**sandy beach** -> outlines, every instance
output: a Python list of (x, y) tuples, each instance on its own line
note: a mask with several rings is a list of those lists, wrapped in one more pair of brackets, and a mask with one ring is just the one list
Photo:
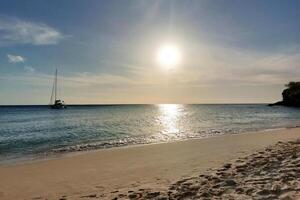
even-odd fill
[(192, 0), (188, 1), (170, 0), (13, 0), (0, 0), (0, 200), (212, 200), (300, 200), (300, 0)]
[[(32, 163), (0, 166), (0, 199), (6, 200), (15, 199), (125, 199), (154, 199), (172, 199), (197, 198), (210, 199), (215, 195), (216, 199), (229, 198), (252, 199), (247, 196), (233, 196), (239, 194), (244, 195), (245, 188), (254, 187), (252, 191), (248, 191), (249, 195), (253, 193), (262, 195), (257, 197), (262, 199), (268, 195), (273, 198), (291, 199), (299, 197), (299, 150), (299, 142), (294, 142), (300, 139), (300, 127), (279, 130), (233, 135), (227, 135), (203, 139), (193, 139), (184, 141), (161, 144), (145, 145), (120, 148), (115, 148), (84, 153), (79, 155), (73, 155), (51, 160), (43, 160)], [(265, 188), (259, 187), (252, 182), (258, 182), (260, 178), (264, 178), (262, 182), (277, 191), (283, 186), (289, 194), (280, 193), (276, 196)], [(284, 186), (281, 181), (286, 179), (293, 182), (295, 190), (289, 185)], [(279, 172), (293, 174), (287, 177), (280, 177)], [(259, 174), (258, 171), (264, 171), (268, 174)], [(274, 175), (277, 182), (269, 178)], [(238, 186), (245, 187), (235, 191)], [(249, 165), (257, 161), (257, 165)], [(200, 188), (199, 184), (205, 185)], [(265, 165), (272, 162), (272, 165)], [(276, 173), (270, 169), (275, 169)]]

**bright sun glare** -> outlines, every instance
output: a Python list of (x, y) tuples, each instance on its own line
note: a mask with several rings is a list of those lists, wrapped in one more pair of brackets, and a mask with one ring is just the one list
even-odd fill
[(179, 64), (179, 63), (181, 59), (181, 53), (177, 46), (171, 45), (166, 45), (161, 47), (160, 48), (157, 53), (157, 60), (160, 65), (164, 68), (165, 68), (169, 69), (174, 67)]

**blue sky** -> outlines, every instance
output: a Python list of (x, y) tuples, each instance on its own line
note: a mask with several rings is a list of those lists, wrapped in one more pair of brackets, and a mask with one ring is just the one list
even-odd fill
[[(227, 0), (177, 1), (173, 0), (149, 1), (138, 0), (106, 1), (53, 0), (49, 1), (39, 0), (24, 1), (2, 0), (0, 4), (0, 104), (47, 104), (50, 97), (54, 69), (59, 68), (60, 96), (68, 103), (247, 103), (270, 102), (278, 100), (284, 84), (289, 81), (299, 81), (300, 69), (300, 2), (296, 0), (253, 0), (249, 1)], [(159, 48), (166, 43), (175, 45), (182, 51), (182, 62), (175, 68), (168, 70), (162, 69), (156, 61), (155, 55)]]

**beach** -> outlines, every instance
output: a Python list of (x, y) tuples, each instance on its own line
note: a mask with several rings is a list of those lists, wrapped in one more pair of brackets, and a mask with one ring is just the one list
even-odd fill
[[(234, 166), (238, 159), (251, 159), (246, 157), (250, 155), (255, 155), (259, 152), (265, 152), (268, 147), (272, 149), (273, 157), (282, 152), (286, 152), (284, 145), (279, 148), (278, 143), (289, 144), (288, 141), (297, 141), (300, 137), (300, 128), (289, 128), (286, 129), (227, 135), (201, 139), (193, 139), (175, 142), (159, 144), (142, 145), (125, 147), (106, 149), (79, 154), (69, 154), (60, 158), (47, 160), (42, 160), (29, 163), (19, 163), (12, 165), (2, 165), (0, 168), (0, 199), (110, 199), (167, 198), (168, 191), (172, 188), (180, 193), (183, 191), (182, 185), (189, 180), (202, 181), (197, 178), (200, 174), (209, 176), (215, 170), (219, 170), (226, 164)], [(299, 160), (299, 151), (293, 158)], [(293, 178), (295, 182), (300, 180), (298, 176)], [(258, 161), (262, 157), (251, 158)], [(232, 184), (239, 184), (235, 180)], [(173, 199), (177, 197), (174, 192)], [(299, 145), (293, 148), (299, 148)], [(290, 147), (288, 144), (286, 148)]]
[(220, 200), (300, 200), (300, 14), (300, 1), (252, 0), (241, 1), (231, 0), (202, 1), (130, 0), (91, 1), (75, 0), (0, 0), (0, 200)]

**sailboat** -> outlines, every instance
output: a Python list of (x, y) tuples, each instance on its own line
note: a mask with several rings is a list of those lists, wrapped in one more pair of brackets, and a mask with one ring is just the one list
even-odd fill
[(52, 90), (50, 101), (50, 103), (49, 104), (51, 109), (62, 109), (66, 108), (66, 105), (64, 101), (60, 99), (58, 99), (57, 94), (57, 78), (58, 70), (56, 69), (55, 73), (55, 77), (53, 85)]

